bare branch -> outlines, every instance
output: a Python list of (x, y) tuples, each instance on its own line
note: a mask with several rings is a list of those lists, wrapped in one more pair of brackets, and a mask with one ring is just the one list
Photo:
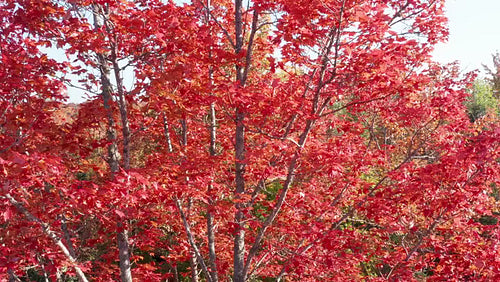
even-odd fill
[(198, 260), (202, 267), (202, 270), (204, 273), (208, 282), (213, 282), (210, 274), (204, 260), (196, 243), (195, 242), (194, 237), (191, 230), (190, 225), (187, 220), (186, 216), (183, 210), (180, 200), (176, 197), (175, 202), (181, 216), (183, 223), (184, 228), (187, 234), (188, 240)]
[(345, 105), (338, 108), (324, 113), (320, 115), (320, 117), (324, 117), (335, 113), (352, 106), (357, 105), (365, 104), (379, 100), (382, 100), (390, 96), (392, 94), (388, 94), (388, 95), (367, 100), (359, 101), (355, 101), (348, 103)]
[(72, 255), (68, 249), (56, 233), (52, 230), (48, 224), (44, 222), (40, 219), (36, 217), (24, 207), (21, 203), (16, 200), (8, 193), (5, 196), (13, 206), (29, 220), (35, 222), (39, 224), (42, 230), (48, 237), (52, 239), (59, 248), (70, 262), (71, 262), (79, 280), (79, 281), (84, 282), (88, 282), (87, 278), (81, 268), (76, 264), (76, 258)]

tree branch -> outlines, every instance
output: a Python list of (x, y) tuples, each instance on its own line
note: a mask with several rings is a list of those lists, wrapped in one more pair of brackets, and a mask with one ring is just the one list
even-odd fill
[(189, 224), (186, 217), (179, 199), (175, 197), (175, 202), (181, 216), (183, 223), (183, 225), (187, 234), (188, 240), (198, 260), (202, 267), (202, 270), (204, 273), (208, 282), (213, 282), (209, 271), (202, 256), (201, 255), (200, 251), (196, 244)]
[(245, 65), (242, 79), (243, 85), (246, 81), (248, 76), (248, 72), (251, 64), (252, 54), (254, 39), (256, 33), (258, 28), (257, 24), (258, 24), (259, 13), (257, 9), (254, 9), (252, 21), (252, 26), (246, 53)]
[(45, 234), (54, 241), (54, 242), (59, 248), (71, 263), (78, 277), (79, 281), (84, 282), (88, 282), (87, 278), (81, 268), (77, 266), (76, 259), (70, 252), (55, 232), (51, 230), (50, 226), (44, 222), (40, 219), (36, 217), (25, 208), (21, 203), (16, 200), (7, 192), (6, 197), (12, 205), (30, 221), (38, 223)]
[(221, 25), (217, 19), (212, 13), (209, 8), (210, 7), (205, 6), (205, 4), (201, 1), (199, 0), (198, 2), (202, 5), (207, 12), (215, 22), (221, 29), (225, 35), (227, 39), (233, 48), (234, 49), (236, 49), (236, 46), (234, 42), (229, 34), (229, 32)]

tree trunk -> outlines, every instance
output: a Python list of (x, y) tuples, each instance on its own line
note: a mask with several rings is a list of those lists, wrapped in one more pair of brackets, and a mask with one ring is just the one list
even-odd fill
[[(108, 163), (113, 174), (119, 171), (119, 156), (117, 143), (116, 124), (111, 106), (113, 91), (110, 78), (110, 68), (105, 55), (97, 52), (98, 61), (101, 74), (102, 94), (103, 103), (107, 114), (108, 123), (107, 134), (109, 143), (108, 150)], [(117, 87), (119, 95), (119, 105), (122, 122), (122, 130), (124, 141), (124, 146), (123, 151), (124, 157), (123, 161), (125, 170), (130, 168), (129, 144), (130, 132), (128, 122), (127, 112), (124, 98), (122, 82), (116, 56), (116, 42), (111, 43), (112, 50), (111, 57), (114, 69), (115, 78), (117, 82)], [(125, 229), (125, 223), (118, 221), (117, 226), (118, 231), (117, 238), (119, 253), (120, 276), (122, 282), (132, 282), (129, 244), (128, 243), (128, 230)], [(94, 4), (94, 24), (96, 29), (101, 28), (104, 24), (108, 28), (106, 24), (108, 13), (103, 6)]]
[[(237, 104), (235, 114), (236, 118), (235, 123), (235, 186), (236, 184), (235, 194), (236, 198), (245, 193), (245, 180), (244, 176), (245, 172), (245, 133), (244, 122), (245, 114)], [(237, 210), (235, 216), (235, 221), (236, 227), (234, 240), (233, 261), (234, 272), (233, 277), (233, 282), (244, 282), (246, 277), (244, 272), (245, 256), (245, 230), (243, 224), (244, 216), (243, 209), (243, 205), (239, 202), (236, 206)], [(241, 52), (243, 44), (242, 0), (235, 0), (235, 35), (236, 41), (235, 48), (235, 53), (238, 54)], [(238, 63), (236, 66), (236, 79), (240, 87), (244, 86), (243, 75), (244, 67), (243, 69)]]
[(190, 251), (190, 261), (189, 259), (191, 270), (191, 281), (194, 282), (198, 282), (198, 269), (196, 255), (194, 251)]
[[(123, 144), (123, 168), (128, 171), (130, 168), (130, 131), (126, 101), (124, 95), (123, 83), (117, 58), (116, 35), (112, 44), (111, 60), (113, 67), (115, 78), (117, 84), (118, 102), (122, 126)], [(122, 282), (131, 282), (132, 280), (130, 257), (130, 247), (128, 241), (128, 231), (123, 222), (118, 222), (117, 225), (119, 230), (118, 232), (117, 239), (119, 250), (121, 277)]]
[[(120, 276), (122, 282), (132, 282), (132, 280), (130, 258), (128, 239), (128, 230), (124, 229), (124, 230), (119, 231), (117, 235), (117, 239), (119, 251)], [(118, 229), (122, 226), (121, 222), (118, 223)]]
[[(214, 282), (218, 281), (217, 267), (216, 260), (215, 241), (214, 224), (214, 217), (212, 211), (212, 206), (214, 205), (214, 201), (212, 195), (213, 185), (209, 183), (208, 190), (208, 194), (207, 221), (207, 228), (208, 246), (210, 266), (210, 273), (211, 277)], [(216, 145), (216, 122), (215, 105), (213, 102), (210, 107), (210, 116), (211, 120), (210, 129), (210, 147), (209, 149), (211, 157), (216, 155), (215, 143)]]
[[(107, 126), (107, 138), (109, 142), (108, 149), (108, 157), (107, 161), (111, 172), (114, 173), (118, 172), (119, 168), (119, 158), (120, 158), (117, 145), (116, 123), (113, 115), (113, 111), (111, 106), (112, 102), (112, 94), (113, 90), (110, 78), (110, 68), (105, 55), (101, 53), (97, 53), (98, 65), (100, 71), (101, 85), (101, 95), (106, 113), (108, 125)], [(94, 12), (94, 24), (97, 30), (103, 25), (104, 17), (101, 13), (102, 7), (96, 4), (93, 6)]]
[[(235, 191), (236, 197), (245, 193), (245, 181), (244, 177), (245, 163), (245, 134), (243, 122), (244, 114), (237, 108), (236, 117), (235, 148), (236, 161), (235, 165), (236, 169), (235, 174), (236, 189)], [(244, 215), (243, 210), (244, 206), (241, 202), (236, 205), (237, 210), (235, 216), (235, 220), (236, 226), (234, 242), (234, 282), (243, 282), (245, 279), (244, 269), (245, 255), (245, 230), (243, 225), (244, 219)]]
[[(210, 274), (213, 282), (218, 282), (218, 277), (215, 246), (214, 216), (213, 213), (213, 207), (215, 203), (212, 194), (213, 188), (213, 184), (209, 183), (207, 191), (208, 196), (207, 217), (206, 215), (207, 223), (207, 234), (209, 257)], [(210, 132), (210, 142), (209, 151), (211, 157), (216, 156), (216, 152), (217, 124), (216, 117), (215, 102), (210, 103), (210, 109), (209, 113), (210, 119), (210, 124), (209, 128)], [(206, 24), (208, 25), (210, 21), (210, 7), (211, 5), (210, 0), (207, 0), (206, 10), (205, 17)], [(209, 66), (208, 73), (208, 78), (210, 86), (212, 86), (213, 80), (213, 70), (212, 66)], [(210, 46), (209, 55), (209, 59), (212, 59), (212, 50)]]

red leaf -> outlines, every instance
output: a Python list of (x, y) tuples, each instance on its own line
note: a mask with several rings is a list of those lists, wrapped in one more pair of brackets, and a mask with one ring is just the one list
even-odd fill
[(4, 221), (7, 221), (11, 219), (13, 215), (13, 211), (12, 211), (11, 207), (7, 207), (5, 211), (4, 210), (3, 215)]
[(115, 212), (120, 218), (124, 218), (125, 216), (125, 214), (119, 210), (115, 210)]

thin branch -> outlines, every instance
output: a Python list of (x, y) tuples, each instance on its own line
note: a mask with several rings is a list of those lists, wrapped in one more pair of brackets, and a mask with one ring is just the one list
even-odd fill
[(8, 272), (7, 270), (9, 277), (9, 282), (22, 282), (17, 275), (15, 275), (14, 271), (10, 268), (8, 268)]
[(248, 76), (248, 72), (250, 68), (251, 63), (254, 38), (258, 28), (257, 24), (258, 24), (259, 13), (258, 10), (254, 9), (252, 21), (252, 24), (251, 31), (247, 48), (245, 66), (242, 79), (243, 85), (246, 81)]
[(22, 134), (21, 130), (19, 128), (16, 134), (19, 136), (8, 146), (6, 148), (0, 149), (0, 154), (4, 153), (11, 149), (12, 148), (21, 144), (29, 135), (30, 134), (26, 134), (33, 128), (34, 123), (37, 121), (38, 117), (35, 117), (33, 121), (30, 124), (29, 129), (28, 127), (25, 134)]
[(351, 102), (341, 107), (324, 113), (318, 116), (323, 117), (324, 117), (335, 113), (352, 106), (356, 105), (360, 105), (365, 104), (379, 100), (382, 100), (392, 95), (390, 94), (388, 94), (384, 96), (371, 99), (368, 100), (358, 101)]
[(403, 21), (408, 19), (421, 13), (432, 6), (436, 3), (436, 0), (432, 0), (428, 5), (412, 13), (407, 16), (403, 17), (400, 19), (396, 21), (394, 21), (397, 17), (401, 15), (402, 11), (409, 6), (410, 2), (409, 0), (400, 10), (398, 10), (389, 22), (388, 25), (391, 26), (392, 26)]
[(61, 228), (64, 234), (64, 238), (68, 247), (68, 249), (71, 255), (76, 258), (76, 254), (71, 240), (71, 235), (67, 227), (67, 220), (65, 216), (64, 215), (60, 215), (61, 224)]
[(205, 275), (208, 282), (213, 282), (212, 278), (198, 247), (194, 239), (194, 237), (191, 230), (190, 225), (187, 220), (186, 216), (183, 210), (180, 200), (177, 198), (175, 198), (175, 202), (181, 216), (183, 223), (184, 228), (187, 234), (188, 240), (196, 256), (202, 267), (202, 270)]
[(81, 268), (76, 264), (76, 258), (72, 255), (68, 249), (64, 244), (56, 233), (52, 230), (48, 224), (44, 222), (40, 219), (36, 217), (24, 207), (21, 203), (16, 200), (8, 193), (5, 196), (13, 206), (29, 220), (38, 223), (45, 234), (54, 241), (55, 245), (56, 244), (73, 266), (80, 282), (88, 282), (87, 278)]
[(173, 152), (173, 148), (169, 131), (169, 126), (167, 118), (164, 112), (162, 113), (163, 119), (163, 125), (164, 133), (167, 144), (168, 151), (169, 153)]
[(70, 87), (81, 90), (87, 92), (89, 92), (96, 95), (99, 95), (99, 92), (97, 91), (91, 90), (85, 87), (83, 87), (76, 85), (71, 82), (66, 80), (67, 81), (64, 81), (65, 84)]
[(234, 49), (236, 49), (236, 46), (234, 42), (229, 34), (229, 32), (221, 25), (217, 19), (212, 13), (209, 8), (205, 6), (205, 5), (202, 1), (198, 0), (199, 4), (200, 3), (215, 22), (221, 29), (225, 35), (227, 39), (233, 48)]
[(268, 253), (267, 253), (261, 257), (256, 263), (255, 266), (250, 272), (248, 276), (252, 276), (255, 271), (257, 270), (267, 257), (270, 254)]
[(444, 214), (447, 210), (447, 209), (440, 213), (438, 217), (434, 219), (432, 223), (419, 237), (418, 241), (408, 253), (403, 262), (399, 262), (393, 267), (391, 269), (386, 278), (388, 280), (390, 279), (395, 270), (399, 268), (403, 263), (404, 262), (408, 262), (409, 260), (415, 252), (419, 249), (422, 244), (424, 239), (432, 233), (432, 232), (438, 224), (440, 220)]

